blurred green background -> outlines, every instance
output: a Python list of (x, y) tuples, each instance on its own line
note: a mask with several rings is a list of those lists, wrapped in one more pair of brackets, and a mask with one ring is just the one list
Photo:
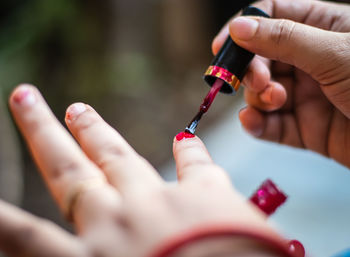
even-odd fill
[[(202, 75), (212, 59), (211, 41), (227, 19), (245, 5), (247, 1), (171, 0), (108, 0), (104, 1), (80, 0), (12, 0), (0, 2), (0, 89), (1, 93), (0, 122), (0, 198), (21, 206), (25, 209), (39, 216), (48, 218), (69, 229), (51, 199), (32, 161), (22, 140), (14, 127), (6, 107), (7, 98), (12, 89), (20, 83), (32, 83), (38, 87), (59, 120), (63, 123), (65, 110), (72, 102), (80, 101), (90, 104), (103, 116), (105, 120), (118, 130), (137, 151), (158, 168), (173, 156), (171, 151), (173, 136), (184, 128), (194, 115), (208, 88), (202, 80)], [(199, 131), (204, 130), (214, 123), (233, 101), (231, 97), (220, 96), (201, 125)]]

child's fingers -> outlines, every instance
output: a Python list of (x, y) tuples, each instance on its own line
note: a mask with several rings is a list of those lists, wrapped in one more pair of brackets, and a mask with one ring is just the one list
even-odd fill
[(0, 249), (9, 256), (17, 256), (54, 257), (66, 256), (67, 257), (76, 257), (85, 256), (85, 251), (81, 243), (74, 237), (65, 232), (57, 226), (49, 222), (36, 217), (4, 202), (0, 201)]
[(202, 141), (196, 136), (192, 136), (189, 138), (181, 138), (180, 141), (178, 137), (174, 140), (173, 147), (173, 151), (177, 168), (177, 172), (178, 178), (180, 182), (191, 182), (198, 183), (204, 180), (208, 180), (212, 181), (221, 185), (225, 184), (231, 187), (230, 181), (226, 173), (218, 166), (214, 163), (211, 157)]
[(239, 116), (242, 125), (246, 131), (255, 137), (266, 140), (291, 146), (303, 148), (303, 144), (300, 136), (299, 131), (295, 117), (291, 114), (273, 113), (263, 113), (252, 107), (248, 106), (240, 111)]

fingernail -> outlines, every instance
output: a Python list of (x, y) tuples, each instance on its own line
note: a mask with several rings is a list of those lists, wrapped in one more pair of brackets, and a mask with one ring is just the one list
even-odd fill
[(270, 104), (272, 104), (272, 94), (273, 88), (274, 87), (270, 86), (264, 90), (260, 95), (260, 99), (264, 102)]
[(259, 127), (254, 128), (246, 129), (248, 133), (255, 137), (260, 137), (262, 135), (263, 131), (263, 129)]
[(258, 29), (259, 23), (256, 19), (252, 18), (244, 17), (240, 16), (242, 17), (235, 18), (231, 23), (230, 32), (231, 30), (231, 36), (240, 40), (249, 40), (253, 38), (256, 33), (257, 29)]
[(15, 90), (13, 97), (14, 102), (24, 107), (28, 107), (34, 105), (36, 101), (36, 98), (32, 89), (28, 86), (22, 86)]
[(239, 110), (239, 116), (244, 113), (244, 112), (247, 108), (248, 107), (243, 107), (243, 108)]
[(185, 138), (191, 138), (195, 137), (195, 135), (187, 132), (180, 132), (180, 133), (176, 135), (176, 140), (179, 141), (183, 140)]
[(67, 109), (66, 116), (66, 118), (71, 121), (72, 121), (77, 118), (80, 114), (86, 111), (86, 105), (83, 103), (76, 103), (72, 105)]

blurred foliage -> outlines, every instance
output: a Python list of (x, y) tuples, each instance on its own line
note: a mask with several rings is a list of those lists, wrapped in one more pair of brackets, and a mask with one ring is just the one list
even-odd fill
[(0, 8), (3, 12), (7, 11), (6, 15), (2, 15), (1, 25), (2, 29), (0, 33), (0, 68), (1, 86), (7, 89), (18, 83), (25, 81), (34, 81), (37, 74), (40, 63), (40, 46), (49, 34), (58, 31), (66, 33), (61, 35), (61, 39), (69, 39), (72, 26), (74, 23), (77, 6), (73, 1), (66, 0), (56, 1), (34, 0), (28, 1), (26, 0), (6, 2), (0, 4)]

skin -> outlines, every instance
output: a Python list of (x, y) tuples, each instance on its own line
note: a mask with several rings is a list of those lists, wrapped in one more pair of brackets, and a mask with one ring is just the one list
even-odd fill
[(255, 137), (296, 147), (309, 149), (331, 158), (350, 168), (350, 27), (350, 6), (346, 4), (339, 4), (308, 0), (266, 0), (255, 4), (274, 19), (252, 17), (246, 18), (233, 18), (222, 30), (213, 42), (212, 51), (216, 54), (229, 34), (237, 44), (259, 55), (254, 59), (244, 80), (245, 88), (245, 99), (248, 106), (241, 111), (239, 117), (244, 128)]
[[(80, 103), (70, 106), (67, 111), (66, 123), (75, 140), (69, 134), (60, 124), (53, 115), (40, 94), (34, 86), (22, 85), (13, 92), (9, 104), (17, 125), (22, 133), (47, 185), (64, 215), (71, 214), (76, 230), (76, 235), (68, 234), (56, 226), (0, 201), (0, 249), (10, 256), (106, 256), (135, 257), (146, 256), (169, 239), (186, 231), (209, 226), (229, 226), (257, 231), (269, 237), (279, 238), (275, 231), (267, 225), (265, 217), (235, 191), (224, 171), (214, 164), (199, 137), (175, 141), (173, 147), (179, 182), (175, 184), (165, 183), (151, 165), (135, 152), (119, 134), (104, 122), (100, 116), (88, 105)], [(350, 94), (348, 81), (350, 77), (349, 34), (350, 27), (349, 6), (306, 0), (268, 0), (256, 4), (275, 19), (254, 18), (246, 19), (235, 19), (226, 26), (214, 41), (212, 50), (216, 53), (229, 33), (239, 45), (273, 61), (260, 57), (254, 59), (244, 82), (246, 86), (245, 95), (248, 105), (240, 114), (241, 123), (252, 134), (261, 138), (294, 146), (310, 149), (330, 157), (349, 167), (349, 140)], [(209, 255), (213, 249), (204, 247), (211, 244), (199, 244), (199, 250)], [(249, 256), (275, 256), (267, 252)]]
[[(255, 231), (265, 236), (278, 239), (279, 235), (266, 223), (265, 216), (243, 198), (233, 187), (225, 171), (214, 164), (205, 147), (198, 137), (174, 141), (173, 149), (177, 169), (178, 183), (166, 183), (149, 163), (134, 151), (130, 145), (94, 111), (92, 107), (82, 103), (73, 104), (67, 110), (66, 123), (75, 140), (63, 127), (54, 116), (37, 89), (29, 85), (21, 85), (12, 93), (9, 104), (15, 120), (50, 191), (64, 215), (70, 210), (76, 230), (76, 235), (69, 234), (55, 225), (24, 212), (0, 200), (0, 248), (10, 256), (62, 256), (135, 257), (150, 256), (153, 251), (175, 236), (194, 229), (222, 226)], [(78, 192), (87, 180), (89, 185), (72, 202), (72, 192)], [(207, 249), (208, 242), (200, 245), (199, 250), (208, 254), (215, 249)], [(225, 243), (222, 249), (226, 253), (233, 245)], [(263, 256), (276, 256), (268, 250)], [(217, 247), (214, 256), (220, 256)], [(257, 256), (252, 253), (239, 256)], [(176, 256), (189, 256), (185, 254)]]

